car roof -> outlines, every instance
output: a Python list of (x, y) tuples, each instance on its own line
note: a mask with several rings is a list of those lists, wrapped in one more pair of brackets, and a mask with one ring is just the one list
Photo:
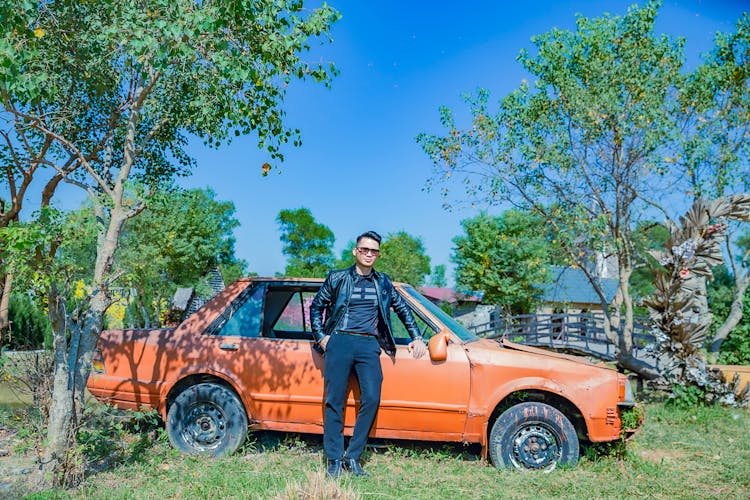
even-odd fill
[[(320, 283), (324, 282), (324, 278), (314, 278), (292, 277), (277, 276), (271, 277), (266, 277), (255, 276), (251, 277), (246, 277), (238, 279), (239, 282), (290, 282), (313, 283)], [(392, 284), (399, 286), (408, 286), (408, 284), (403, 282), (393, 281)]]

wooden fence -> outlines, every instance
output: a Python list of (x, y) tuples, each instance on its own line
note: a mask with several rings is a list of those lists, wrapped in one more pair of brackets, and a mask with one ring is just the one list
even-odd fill
[[(605, 318), (603, 314), (589, 313), (576, 314), (562, 313), (538, 313), (502, 318), (470, 328), (477, 336), (488, 338), (504, 338), (518, 343), (593, 356), (605, 360), (614, 360), (615, 346), (605, 335), (604, 324)], [(645, 348), (655, 342), (655, 337), (650, 333), (647, 318), (638, 316), (634, 325), (634, 356), (641, 358), (651, 358), (650, 352)]]

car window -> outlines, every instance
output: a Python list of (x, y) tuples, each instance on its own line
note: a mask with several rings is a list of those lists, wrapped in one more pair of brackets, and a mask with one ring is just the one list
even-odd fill
[(404, 286), (403, 289), (408, 295), (415, 299), (432, 314), (462, 340), (466, 342), (475, 341), (479, 339), (466, 328), (447, 313), (434, 304), (410, 286)]
[(269, 337), (304, 340), (313, 340), (310, 318), (310, 306), (315, 296), (315, 291), (298, 290), (292, 292), (284, 298), (284, 305), (275, 321), (272, 325), (268, 334)]
[[(410, 343), (411, 339), (405, 326), (392, 307), (391, 309), (391, 321), (393, 329), (394, 339), (396, 344), (404, 345)], [(410, 307), (412, 314), (423, 337), (426, 341), (437, 332), (434, 329), (421, 318), (414, 309)]]
[(228, 336), (257, 337), (260, 335), (260, 331), (262, 316), (263, 301), (265, 289), (265, 286), (255, 286), (244, 293), (226, 310), (222, 316), (222, 320), (223, 324), (216, 330), (216, 335)]

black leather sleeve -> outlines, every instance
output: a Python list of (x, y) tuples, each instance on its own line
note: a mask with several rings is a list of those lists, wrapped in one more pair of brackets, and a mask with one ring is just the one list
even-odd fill
[(403, 323), (412, 339), (423, 339), (412, 313), (411, 309), (401, 296), (393, 285), (389, 283), (391, 291), (391, 296), (390, 298), (392, 307)]
[(320, 289), (319, 289), (310, 306), (311, 325), (312, 333), (317, 343), (325, 337), (323, 317), (324, 312), (329, 306), (331, 302), (332, 292), (332, 286), (331, 284), (332, 274), (330, 271)]

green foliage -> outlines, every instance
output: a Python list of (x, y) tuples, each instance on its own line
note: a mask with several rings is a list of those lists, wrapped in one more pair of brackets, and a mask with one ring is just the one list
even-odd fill
[[(171, 188), (158, 191), (146, 199), (147, 207), (125, 225), (116, 259), (117, 267), (122, 273), (120, 294), (128, 303), (127, 317), (118, 318), (130, 327), (160, 326), (166, 308), (177, 287), (201, 287), (201, 281), (214, 266), (225, 267), (232, 281), (245, 272), (245, 261), (237, 261), (234, 255), (234, 229), (239, 227), (233, 202), (218, 201), (212, 189), (196, 189), (184, 190)], [(66, 214), (66, 224), (75, 230), (75, 236), (59, 250), (57, 258), (61, 265), (70, 270), (70, 278), (90, 285), (92, 277), (91, 262), (95, 259), (97, 242), (95, 220), (92, 207), (88, 206)]]
[[(350, 240), (342, 251), (341, 253), (341, 257), (336, 261), (335, 266), (337, 269), (341, 269), (346, 268), (352, 266), (355, 262), (355, 258), (353, 254), (356, 242), (354, 240)], [(375, 267), (378, 267), (377, 262)]]
[(194, 189), (190, 190), (166, 190), (158, 192), (147, 200), (147, 208), (126, 225), (117, 259), (120, 266), (127, 271), (122, 283), (138, 292), (134, 304), (138, 306), (131, 309), (131, 320), (136, 325), (159, 324), (168, 300), (173, 296), (177, 287), (190, 287), (197, 288), (210, 269), (218, 265), (243, 267), (243, 263), (237, 262), (234, 253), (234, 229), (239, 227), (233, 203), (217, 200), (213, 191), (209, 189)]
[(727, 338), (722, 344), (718, 359), (718, 364), (741, 365), (750, 365), (750, 320), (747, 313), (744, 313), (742, 322), (730, 332)]
[(750, 83), (750, 14), (744, 13), (731, 33), (716, 33), (714, 40), (714, 47), (706, 56), (704, 61), (693, 73), (689, 74), (680, 90), (681, 132), (679, 136), (679, 154), (674, 160), (690, 185), (691, 192), (697, 197), (719, 197), (734, 192), (747, 190), (750, 161), (750, 145), (746, 134), (747, 119), (750, 109), (750, 93), (747, 88)]
[(713, 329), (719, 324), (728, 316), (734, 296), (734, 280), (725, 264), (712, 268), (713, 279), (707, 283), (707, 294), (709, 307), (714, 318)]
[(645, 418), (645, 409), (641, 406), (631, 406), (633, 407), (621, 409), (621, 415), (622, 437), (625, 438), (625, 432), (629, 430), (638, 429)]
[(446, 271), (446, 267), (444, 264), (440, 264), (433, 267), (432, 272), (429, 279), (429, 285), (436, 287), (447, 287)]
[[(665, 151), (677, 129), (673, 119), (676, 91), (683, 78), (683, 41), (656, 34), (654, 27), (660, 3), (651, 1), (641, 8), (633, 5), (624, 16), (606, 14), (597, 18), (577, 17), (575, 31), (554, 29), (533, 38), (535, 51), (522, 51), (517, 60), (535, 81), (523, 84), (500, 100), (497, 109), (492, 108), (489, 91), (483, 89), (465, 98), (472, 122), (460, 127), (450, 109), (440, 109), (441, 134), (419, 134), (417, 141), (436, 166), (429, 187), (440, 186), (449, 206), (452, 186), (461, 186), (469, 200), (493, 204), (507, 203), (541, 217), (556, 246), (562, 249), (567, 264), (590, 270), (597, 255), (607, 255), (616, 260), (621, 278), (630, 274), (637, 263), (633, 233), (634, 225), (663, 198), (664, 178), (671, 178)], [(632, 321), (633, 298), (624, 280), (610, 307), (618, 313), (609, 317), (614, 330), (627, 338), (633, 335), (630, 329), (619, 329), (621, 310)], [(512, 297), (501, 297), (510, 307), (526, 308), (525, 300), (514, 301), (534, 294), (505, 275), (507, 282)], [(591, 286), (603, 296), (601, 281), (591, 278)], [(488, 273), (497, 272), (485, 258)], [(483, 277), (480, 267), (474, 275)]]
[(426, 255), (421, 239), (410, 235), (404, 231), (387, 234), (381, 244), (381, 254), (375, 266), (377, 270), (384, 272), (390, 276), (394, 281), (399, 281), (418, 286), (423, 284), (426, 276), (430, 273), (430, 257)]
[(28, 221), (20, 222), (12, 222), (5, 227), (0, 228), (0, 247), (3, 251), (2, 258), (3, 270), (13, 267), (14, 281), (25, 285), (26, 289), (40, 292), (44, 292), (53, 280), (59, 276), (60, 270), (52, 267), (51, 261), (48, 257), (50, 249), (59, 246), (72, 229), (66, 225), (62, 214), (56, 209), (48, 207), (34, 213)]
[(77, 440), (78, 446), (77, 450), (89, 464), (105, 464), (110, 467), (117, 464), (132, 463), (141, 459), (146, 450), (153, 446), (153, 442), (157, 440), (165, 443), (168, 439), (158, 412), (152, 409), (145, 409), (137, 411), (118, 410), (104, 405), (97, 404), (91, 407), (85, 417), (84, 423), (78, 431)]
[(335, 237), (332, 231), (326, 225), (317, 223), (309, 209), (302, 207), (295, 210), (281, 210), (276, 218), (282, 232), (280, 238), (283, 244), (283, 253), (289, 257), (284, 275), (299, 277), (325, 277), (326, 273), (332, 269), (334, 260), (332, 248), (335, 241)]
[(251, 272), (248, 271), (248, 263), (244, 260), (236, 260), (231, 263), (219, 265), (224, 283), (229, 284), (242, 277), (257, 276), (257, 273)]
[(25, 294), (11, 293), (9, 304), (9, 318), (11, 326), (6, 338), (4, 338), (2, 344), (11, 349), (22, 350), (51, 348), (52, 338), (51, 326), (48, 318), (40, 306), (40, 302)]
[(702, 407), (706, 405), (705, 391), (701, 388), (695, 385), (678, 385), (676, 384), (672, 386), (672, 393), (670, 397), (667, 401), (667, 405), (686, 410), (698, 407)]
[[(333, 65), (309, 63), (299, 56), (310, 49), (310, 40), (329, 35), (331, 26), (340, 15), (326, 5), (311, 10), (296, 0), (271, 0), (263, 2), (205, 2), (158, 0), (145, 5), (112, 1), (42, 3), (17, 0), (3, 5), (12, 15), (0, 17), (0, 86), (19, 111), (43, 110), (43, 126), (58, 133), (84, 153), (103, 139), (117, 143), (126, 139), (128, 118), (140, 112), (137, 134), (144, 141), (136, 166), (159, 168), (141, 171), (149, 178), (176, 173), (171, 159), (187, 167), (191, 162), (183, 150), (187, 142), (183, 132), (199, 136), (215, 146), (237, 135), (255, 133), (273, 158), (282, 158), (279, 146), (290, 141), (299, 144), (298, 132), (283, 127), (285, 86), (295, 79), (311, 79), (327, 84), (336, 71)], [(107, 154), (116, 156), (115, 162), (122, 164), (126, 153), (114, 147)], [(103, 157), (89, 156), (91, 162), (109, 161)]]
[(216, 265), (233, 263), (234, 257), (234, 229), (239, 227), (239, 221), (234, 217), (235, 209), (233, 202), (217, 200), (214, 192), (210, 189), (193, 189), (189, 190), (170, 190), (160, 191), (147, 200), (147, 209), (126, 224), (119, 256), (129, 271), (132, 286), (142, 285), (145, 276), (153, 280), (166, 280), (181, 286), (189, 286)]
[(535, 300), (539, 293), (539, 285), (547, 281), (548, 244), (541, 219), (525, 212), (510, 210), (498, 217), (484, 214), (462, 221), (465, 234), (454, 238), (455, 249), (451, 259), (456, 265), (456, 282), (459, 289), (480, 291), (484, 293), (483, 302), (490, 304), (499, 304), (510, 314), (528, 313), (534, 309)]

